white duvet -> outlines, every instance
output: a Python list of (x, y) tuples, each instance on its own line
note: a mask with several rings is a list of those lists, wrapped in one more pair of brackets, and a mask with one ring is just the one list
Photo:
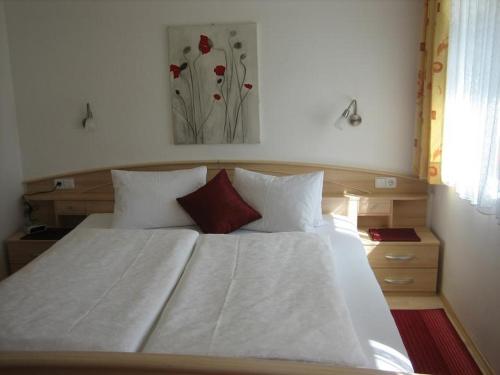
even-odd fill
[[(329, 236), (334, 255), (335, 275), (345, 298), (352, 322), (364, 353), (368, 360), (367, 367), (382, 370), (401, 372), (414, 372), (393, 318), (388, 307), (382, 292), (370, 267), (362, 244), (359, 237), (356, 226), (345, 217), (324, 215), (324, 225), (315, 228), (315, 232)], [(91, 214), (78, 226), (89, 228), (111, 228), (113, 214)], [(256, 232), (243, 231), (239, 230), (234, 234), (248, 235)]]
[(367, 362), (353, 327), (346, 304), (336, 278), (333, 253), (327, 238), (314, 233), (288, 233), (233, 235), (200, 235), (194, 230), (135, 230), (82, 228), (73, 231), (40, 257), (0, 284), (0, 350), (74, 351), (135, 351), (223, 356), (274, 358), (331, 363), (348, 366), (366, 366)]
[(0, 350), (36, 350), (41, 351), (64, 350), (93, 350), (131, 352), (139, 349), (149, 333), (180, 276), (192, 252), (198, 233), (190, 230), (162, 230), (76, 229), (35, 260), (0, 284)]
[(353, 328), (345, 302), (335, 277), (333, 254), (328, 242), (319, 235), (311, 233), (278, 233), (274, 234), (224, 235), (204, 235), (199, 238), (193, 255), (183, 276), (144, 348), (145, 352), (247, 357), (272, 358), (325, 362), (348, 366), (364, 366), (367, 362)]

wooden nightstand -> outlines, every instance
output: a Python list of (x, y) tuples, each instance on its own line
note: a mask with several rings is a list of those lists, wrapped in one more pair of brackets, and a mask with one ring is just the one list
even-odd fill
[(361, 229), (359, 232), (363, 244), (370, 264), (381, 287), (384, 292), (420, 292), (435, 293), (437, 284), (439, 253), (439, 241), (428, 228), (423, 227), (419, 227), (414, 229), (420, 238), (421, 242), (379, 242), (371, 240), (366, 230)]
[(19, 231), (6, 240), (9, 275), (15, 272), (40, 255), (70, 231), (70, 229), (56, 228), (49, 228), (47, 231), (29, 235)]

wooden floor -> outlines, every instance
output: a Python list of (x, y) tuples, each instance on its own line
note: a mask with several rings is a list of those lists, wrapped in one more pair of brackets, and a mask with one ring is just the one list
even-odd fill
[(395, 295), (387, 294), (386, 297), (387, 302), (391, 309), (430, 309), (443, 308), (452, 323), (468, 349), (483, 373), (488, 375), (493, 373), (491, 369), (466, 332), (446, 299), (436, 295), (430, 296), (417, 296)]

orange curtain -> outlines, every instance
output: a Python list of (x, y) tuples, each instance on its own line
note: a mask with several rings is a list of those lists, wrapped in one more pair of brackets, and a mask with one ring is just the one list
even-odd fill
[(432, 184), (441, 184), (441, 159), (446, 79), (450, 9), (450, 0), (425, 0), (422, 33), (420, 46), (417, 99), (416, 124), (414, 146), (413, 171), (420, 179), (425, 179)]

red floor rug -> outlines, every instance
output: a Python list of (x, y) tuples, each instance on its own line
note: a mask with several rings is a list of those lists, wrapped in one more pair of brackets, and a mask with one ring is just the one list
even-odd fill
[(448, 318), (443, 309), (432, 309), (430, 310), (391, 310), (393, 316), (415, 371), (415, 372), (435, 375), (442, 374), (481, 374), (480, 370)]

